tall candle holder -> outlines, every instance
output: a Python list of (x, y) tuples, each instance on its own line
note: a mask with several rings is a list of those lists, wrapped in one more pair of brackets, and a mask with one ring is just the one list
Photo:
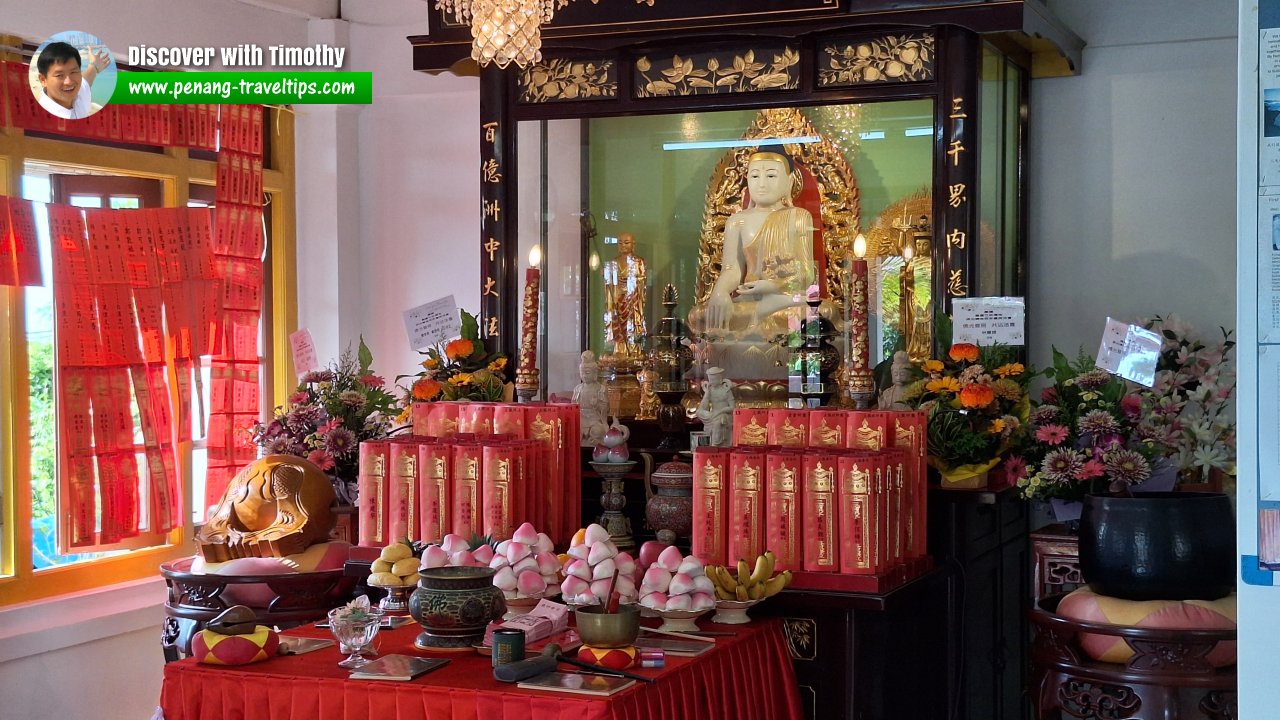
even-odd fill
[(686, 417), (681, 401), (688, 388), (685, 376), (692, 364), (693, 352), (680, 341), (685, 337), (684, 325), (677, 315), (678, 296), (674, 285), (668, 283), (663, 291), (662, 302), (664, 312), (657, 329), (650, 337), (649, 363), (655, 375), (653, 386), (654, 392), (662, 403), (657, 412), (658, 425), (664, 434), (657, 449), (668, 450), (679, 450), (684, 448), (687, 438), (684, 433)]
[(603, 512), (599, 519), (600, 524), (609, 532), (610, 539), (619, 550), (626, 550), (636, 547), (630, 521), (622, 512), (626, 505), (624, 486), (625, 476), (637, 464), (633, 459), (619, 463), (612, 463), (591, 461), (591, 467), (602, 477), (602, 494), (600, 499)]
[(875, 400), (874, 377), (870, 366), (869, 307), (869, 272), (866, 258), (867, 244), (866, 237), (859, 232), (853, 244), (854, 259), (850, 263), (850, 271), (847, 275), (849, 285), (845, 294), (848, 311), (847, 325), (848, 339), (847, 358), (843, 383), (845, 390), (857, 409), (866, 409), (871, 407)]

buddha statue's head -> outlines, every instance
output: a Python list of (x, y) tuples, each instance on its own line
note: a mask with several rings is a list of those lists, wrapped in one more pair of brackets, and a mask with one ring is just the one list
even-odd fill
[(618, 240), (618, 249), (619, 255), (626, 255), (634, 253), (635, 249), (635, 239), (633, 234), (628, 232), (619, 233)]
[(595, 383), (599, 381), (599, 366), (594, 352), (588, 350), (581, 352), (579, 368), (579, 375), (582, 383)]
[(908, 353), (904, 351), (896, 351), (893, 356), (890, 370), (891, 380), (894, 385), (904, 385), (910, 380), (910, 374), (911, 362)]
[(769, 207), (779, 207), (790, 203), (792, 188), (794, 181), (793, 173), (794, 167), (789, 157), (784, 153), (768, 151), (762, 151), (751, 154), (748, 161), (746, 180), (752, 206)]

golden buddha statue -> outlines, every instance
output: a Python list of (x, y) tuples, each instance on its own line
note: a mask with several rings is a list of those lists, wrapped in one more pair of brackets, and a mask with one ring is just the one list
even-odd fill
[(638, 342), (647, 334), (645, 307), (647, 284), (645, 259), (635, 254), (635, 238), (630, 232), (623, 232), (618, 237), (618, 257), (606, 262), (602, 271), (605, 304), (604, 317), (604, 329), (607, 342), (612, 345), (614, 354), (629, 359), (639, 359), (643, 353)]
[(755, 152), (749, 157), (746, 175), (749, 205), (728, 218), (725, 228), (720, 273), (705, 303), (694, 308), (690, 315), (690, 323), (694, 330), (707, 333), (714, 339), (766, 338), (788, 330), (790, 315), (797, 316), (809, 292), (816, 292), (816, 268), (813, 249), (814, 220), (809, 212), (792, 204), (792, 190), (795, 185), (794, 167), (789, 157), (781, 152)]

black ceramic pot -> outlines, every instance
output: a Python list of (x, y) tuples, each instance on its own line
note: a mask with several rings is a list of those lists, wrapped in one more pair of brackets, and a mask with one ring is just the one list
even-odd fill
[(1229, 498), (1223, 493), (1162, 492), (1136, 494), (1132, 497), (1085, 496), (1079, 532), (1079, 557), (1082, 576), (1096, 593), (1124, 599), (1137, 600), (1219, 599), (1235, 588), (1235, 517)]

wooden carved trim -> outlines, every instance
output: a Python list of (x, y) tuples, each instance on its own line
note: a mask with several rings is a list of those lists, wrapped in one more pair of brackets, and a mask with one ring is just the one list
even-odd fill
[(935, 39), (933, 33), (909, 33), (909, 34), (825, 41), (821, 45), (817, 58), (818, 74), (817, 83), (819, 88), (831, 88), (873, 83), (901, 83), (930, 81), (934, 79)]
[(537, 104), (613, 98), (618, 96), (618, 79), (616, 65), (612, 59), (602, 58), (555, 58), (547, 59), (520, 70), (519, 81), (519, 102), (523, 104)]
[[(641, 56), (633, 62), (633, 97), (643, 98), (746, 93), (768, 90), (793, 90), (799, 87), (799, 52), (797, 48), (781, 44), (741, 50), (709, 51), (663, 57)], [(767, 63), (757, 59), (771, 56), (772, 60)]]

